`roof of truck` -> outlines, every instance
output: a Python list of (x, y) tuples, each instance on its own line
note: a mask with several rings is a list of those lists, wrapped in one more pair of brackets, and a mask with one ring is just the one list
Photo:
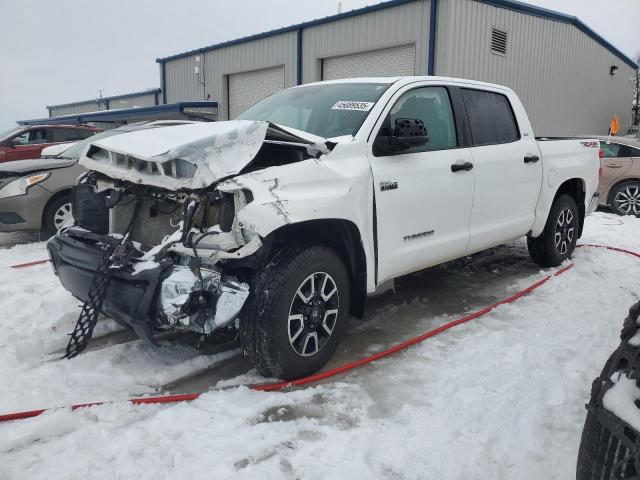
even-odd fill
[(311, 85), (328, 84), (370, 83), (389, 84), (397, 83), (406, 84), (419, 81), (440, 81), (444, 83), (462, 83), (482, 87), (501, 88), (499, 89), (512, 90), (503, 85), (490, 83), (467, 79), (441, 76), (397, 76), (395, 77), (359, 77), (331, 80), (327, 80), (304, 84), (290, 88), (298, 88)]

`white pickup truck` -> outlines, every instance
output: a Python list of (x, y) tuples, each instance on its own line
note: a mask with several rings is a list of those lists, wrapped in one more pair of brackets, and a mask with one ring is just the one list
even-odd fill
[[(64, 229), (48, 243), (53, 266), (63, 285), (91, 309), (99, 310), (153, 342), (159, 332), (181, 328), (208, 337), (238, 335), (242, 348), (261, 374), (289, 379), (307, 375), (321, 368), (335, 351), (350, 316), (362, 316), (366, 297), (385, 281), (526, 236), (532, 260), (545, 267), (557, 266), (572, 255), (586, 216), (596, 208), (600, 162), (598, 140), (536, 138), (521, 102), (510, 88), (467, 80), (433, 77), (351, 79), (316, 83), (282, 90), (251, 107), (235, 121), (185, 125), (127, 133), (93, 142), (80, 161), (90, 172), (73, 191), (74, 226)], [(99, 289), (101, 276), (109, 275), (109, 288)]]

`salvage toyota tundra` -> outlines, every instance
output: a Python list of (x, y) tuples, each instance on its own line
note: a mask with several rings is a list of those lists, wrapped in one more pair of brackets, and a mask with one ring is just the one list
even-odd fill
[(385, 281), (525, 236), (532, 259), (542, 266), (556, 266), (572, 255), (586, 216), (598, 205), (599, 145), (596, 139), (536, 139), (520, 99), (510, 89), (497, 85), (439, 77), (353, 79), (315, 83), (280, 91), (251, 107), (235, 120), (137, 131), (95, 141), (86, 150), (80, 162), (89, 170), (72, 193), (74, 225), (64, 229), (47, 243), (53, 266), (64, 288), (85, 302), (67, 351), (70, 358), (85, 348), (100, 311), (152, 342), (165, 330), (187, 330), (208, 337), (236, 334), (244, 351), (261, 374), (290, 380), (320, 370), (336, 349), (350, 316), (362, 317), (366, 297)]

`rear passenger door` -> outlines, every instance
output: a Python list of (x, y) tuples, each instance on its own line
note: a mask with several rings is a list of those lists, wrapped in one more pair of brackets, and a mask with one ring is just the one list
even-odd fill
[(471, 153), (475, 176), (475, 192), (469, 227), (470, 239), (468, 253), (476, 252), (525, 235), (535, 222), (535, 208), (539, 195), (542, 179), (542, 164), (538, 147), (528, 124), (521, 133), (511, 100), (503, 92), (466, 88), (462, 88), (461, 92), (468, 118), (471, 134)]

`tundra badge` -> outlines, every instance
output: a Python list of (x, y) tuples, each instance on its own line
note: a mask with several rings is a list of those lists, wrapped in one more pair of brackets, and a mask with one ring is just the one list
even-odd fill
[(398, 185), (397, 181), (381, 181), (380, 184), (380, 190), (382, 191), (393, 190), (398, 189)]

